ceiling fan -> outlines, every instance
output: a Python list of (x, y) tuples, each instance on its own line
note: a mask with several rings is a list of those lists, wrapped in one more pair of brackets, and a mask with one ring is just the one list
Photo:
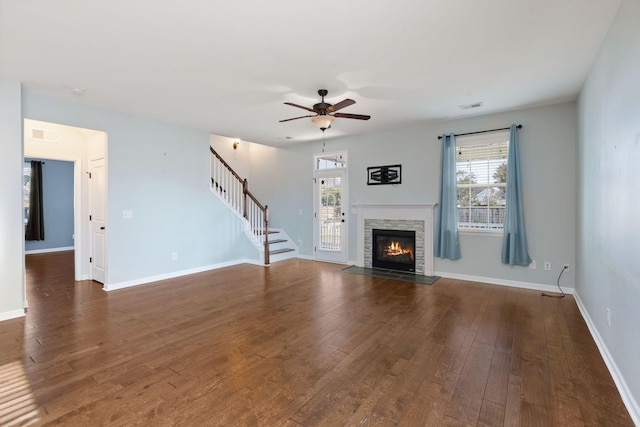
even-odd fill
[(357, 102), (348, 98), (333, 105), (325, 102), (324, 98), (329, 92), (325, 89), (321, 89), (317, 92), (322, 98), (321, 102), (316, 104), (311, 108), (288, 102), (283, 103), (285, 104), (306, 110), (316, 114), (280, 120), (280, 122), (285, 122), (305, 118), (311, 118), (311, 121), (319, 127), (323, 132), (328, 128), (330, 128), (334, 118), (345, 118), (361, 120), (370, 120), (370, 115), (350, 114), (336, 112)]

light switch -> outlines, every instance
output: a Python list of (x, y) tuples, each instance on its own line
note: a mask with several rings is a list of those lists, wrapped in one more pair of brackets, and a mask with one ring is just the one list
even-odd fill
[(124, 210), (123, 209), (122, 214), (123, 219), (131, 219), (133, 218), (133, 214), (132, 210)]

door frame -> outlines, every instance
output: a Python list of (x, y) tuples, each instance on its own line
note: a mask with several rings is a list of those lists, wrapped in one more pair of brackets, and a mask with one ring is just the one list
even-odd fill
[[(343, 264), (347, 264), (349, 257), (349, 220), (348, 209), (349, 205), (348, 182), (348, 150), (340, 150), (334, 152), (318, 153), (314, 154), (313, 159), (313, 210), (314, 214), (313, 221), (313, 241), (314, 247), (313, 256), (315, 260), (326, 262), (333, 262)], [(340, 257), (336, 259), (324, 259), (318, 257), (319, 252), (317, 249), (319, 246), (319, 207), (318, 178), (331, 172), (332, 171), (340, 171), (343, 175), (343, 182), (341, 182), (341, 202), (342, 212), (344, 220), (341, 231), (344, 244), (340, 252)], [(343, 154), (347, 160), (346, 167), (342, 168), (316, 169), (316, 160), (318, 157), (334, 155)]]
[[(108, 135), (106, 131), (92, 129), (24, 117), (23, 122), (23, 162), (25, 157), (55, 160), (74, 161), (74, 281), (92, 280), (89, 259), (92, 255), (90, 237), (89, 210), (90, 190), (88, 180), (88, 168), (90, 160), (97, 158), (104, 158), (106, 178), (105, 187), (105, 215), (108, 215)], [(48, 141), (44, 144), (40, 141), (29, 136), (29, 132), (35, 128), (55, 131), (58, 135), (57, 144)], [(105, 254), (105, 283), (108, 281), (108, 250)], [(105, 245), (107, 245), (108, 236), (105, 236)]]

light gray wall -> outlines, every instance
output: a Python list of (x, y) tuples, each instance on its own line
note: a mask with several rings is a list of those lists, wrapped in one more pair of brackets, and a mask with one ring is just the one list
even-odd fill
[[(239, 219), (211, 194), (208, 188), (210, 178), (209, 133), (120, 113), (113, 112), (53, 98), (30, 91), (23, 91), (23, 115), (27, 118), (105, 131), (108, 136), (108, 284), (115, 284), (233, 261), (242, 259), (247, 247)], [(122, 219), (122, 210), (133, 210), (133, 219)], [(179, 253), (176, 261), (171, 260), (172, 251)]]
[[(575, 267), (575, 157), (577, 118), (575, 102), (520, 110), (471, 118), (410, 126), (384, 133), (327, 140), (326, 152), (347, 150), (349, 154), (349, 203), (437, 203), (438, 197), (440, 146), (436, 136), (452, 132), (459, 133), (505, 127), (519, 122), (525, 126), (519, 131), (524, 198), (530, 255), (539, 262), (536, 271), (525, 267), (504, 266), (500, 261), (502, 238), (498, 236), (461, 235), (462, 259), (457, 261), (436, 260), (434, 269), (442, 274), (481, 277), (509, 282), (520, 282), (554, 286), (562, 265), (569, 264)], [(277, 148), (254, 146), (251, 153), (251, 183), (258, 187), (257, 193), (273, 208), (272, 226), (284, 228), (291, 237), (302, 240), (301, 254), (312, 256), (312, 204), (312, 156), (321, 151), (321, 141)], [(395, 186), (366, 186), (366, 167), (391, 164), (402, 164), (402, 184)], [(357, 260), (356, 215), (349, 214), (349, 260)], [(561, 286), (574, 287), (573, 267), (561, 280)], [(551, 272), (542, 270), (543, 261), (550, 261), (554, 267)]]
[[(637, 403), (640, 396), (640, 332), (640, 227), (638, 223), (640, 209), (638, 164), (640, 160), (640, 28), (640, 1), (624, 1), (619, 13), (588, 76), (579, 100), (578, 187), (577, 256), (578, 262), (576, 291), (597, 331), (635, 399), (636, 417), (640, 416)], [(611, 327), (607, 323), (607, 308), (611, 313)]]
[(45, 233), (45, 240), (25, 240), (25, 251), (32, 251), (73, 247), (74, 221), (74, 162), (51, 160), (45, 160), (33, 158), (25, 158), (25, 162), (32, 160), (40, 160), (44, 162), (42, 166), (43, 184), (43, 202)]
[(24, 281), (24, 262), (22, 253), (24, 246), (24, 229), (22, 209), (22, 174), (23, 156), (22, 152), (21, 85), (19, 81), (0, 77), (0, 145), (2, 152), (0, 156), (0, 220), (0, 320), (23, 315)]

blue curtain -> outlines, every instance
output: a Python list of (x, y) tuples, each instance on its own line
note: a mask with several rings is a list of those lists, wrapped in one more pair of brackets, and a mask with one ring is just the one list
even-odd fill
[(507, 180), (506, 193), (506, 205), (504, 222), (502, 254), (501, 258), (503, 264), (520, 265), (530, 265), (531, 259), (528, 253), (525, 227), (521, 185), (521, 177), (519, 161), (519, 153), (516, 124), (512, 124), (510, 130), (510, 136), (508, 158)]
[(440, 193), (437, 211), (434, 252), (436, 257), (446, 258), (455, 260), (461, 258), (458, 230), (457, 197), (456, 162), (456, 152), (455, 135), (442, 135), (441, 164)]

